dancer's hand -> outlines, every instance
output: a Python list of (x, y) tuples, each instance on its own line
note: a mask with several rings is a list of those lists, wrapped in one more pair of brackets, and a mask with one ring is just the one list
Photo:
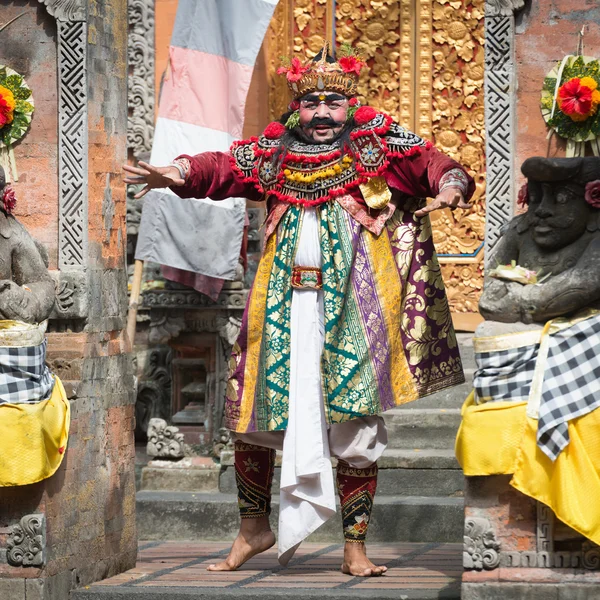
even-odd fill
[(433, 201), (421, 209), (415, 212), (415, 217), (421, 217), (435, 210), (446, 208), (453, 210), (457, 208), (466, 209), (470, 209), (473, 204), (466, 203), (462, 191), (455, 187), (447, 187), (437, 195)]
[(135, 200), (141, 198), (152, 189), (169, 187), (174, 185), (179, 186), (184, 185), (185, 181), (181, 177), (179, 170), (175, 166), (160, 167), (156, 167), (139, 160), (138, 167), (124, 165), (123, 170), (132, 175), (126, 175), (123, 179), (124, 182), (130, 184), (145, 184), (144, 188), (134, 196)]

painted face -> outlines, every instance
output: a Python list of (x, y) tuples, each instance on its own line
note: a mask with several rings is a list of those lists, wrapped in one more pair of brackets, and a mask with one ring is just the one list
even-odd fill
[(592, 209), (585, 200), (583, 190), (572, 184), (544, 183), (529, 181), (528, 185), (529, 193), (529, 199), (528, 218), (533, 239), (538, 246), (545, 249), (560, 249), (572, 243), (582, 236), (591, 218)]
[(300, 126), (307, 137), (316, 143), (327, 143), (332, 142), (343, 129), (346, 123), (348, 107), (348, 98), (339, 94), (325, 91), (326, 92), (308, 94), (301, 99), (299, 108)]

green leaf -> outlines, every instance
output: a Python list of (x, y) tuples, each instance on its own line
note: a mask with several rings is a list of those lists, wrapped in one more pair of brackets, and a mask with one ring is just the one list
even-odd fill
[(20, 100), (26, 100), (30, 97), (32, 93), (31, 90), (25, 87), (20, 87), (14, 94), (15, 99)]
[(6, 77), (5, 84), (10, 90), (14, 92), (19, 89), (23, 81), (23, 77), (19, 75), (10, 75)]
[(23, 100), (17, 100), (15, 104), (15, 111), (23, 113), (29, 113), (33, 112), (34, 108), (33, 105)]

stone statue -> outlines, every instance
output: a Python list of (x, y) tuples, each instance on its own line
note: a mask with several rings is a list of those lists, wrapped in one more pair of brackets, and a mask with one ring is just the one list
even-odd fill
[(523, 268), (526, 276), (534, 275), (538, 283), (534, 285), (494, 278), (488, 274), (479, 306), (481, 314), (488, 320), (510, 323), (542, 323), (557, 316), (568, 315), (585, 307), (600, 308), (600, 157), (550, 159), (535, 157), (526, 160), (521, 167), (528, 181), (520, 193), (521, 202), (528, 203), (528, 211), (511, 219), (490, 260), (491, 271), (499, 265), (514, 265)]
[(42, 253), (29, 233), (12, 215), (12, 190), (6, 184), (4, 171), (0, 167), (0, 320), (16, 320), (28, 323), (38, 323), (47, 319), (52, 311), (55, 299), (55, 285), (48, 272)]

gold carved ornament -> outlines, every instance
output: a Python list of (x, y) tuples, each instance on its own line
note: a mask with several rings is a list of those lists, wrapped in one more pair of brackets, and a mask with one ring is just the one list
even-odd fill
[(439, 149), (465, 166), (476, 182), (476, 190), (473, 200), (474, 206), (471, 211), (436, 211), (432, 216), (436, 248), (440, 254), (476, 254), (471, 257), (440, 257), (451, 309), (456, 319), (457, 315), (471, 313), (473, 318), (477, 315), (479, 298), (483, 285), (483, 244), (485, 232), (485, 126), (483, 96), (484, 58), (484, 0), (432, 0), (433, 48), (433, 141)]

